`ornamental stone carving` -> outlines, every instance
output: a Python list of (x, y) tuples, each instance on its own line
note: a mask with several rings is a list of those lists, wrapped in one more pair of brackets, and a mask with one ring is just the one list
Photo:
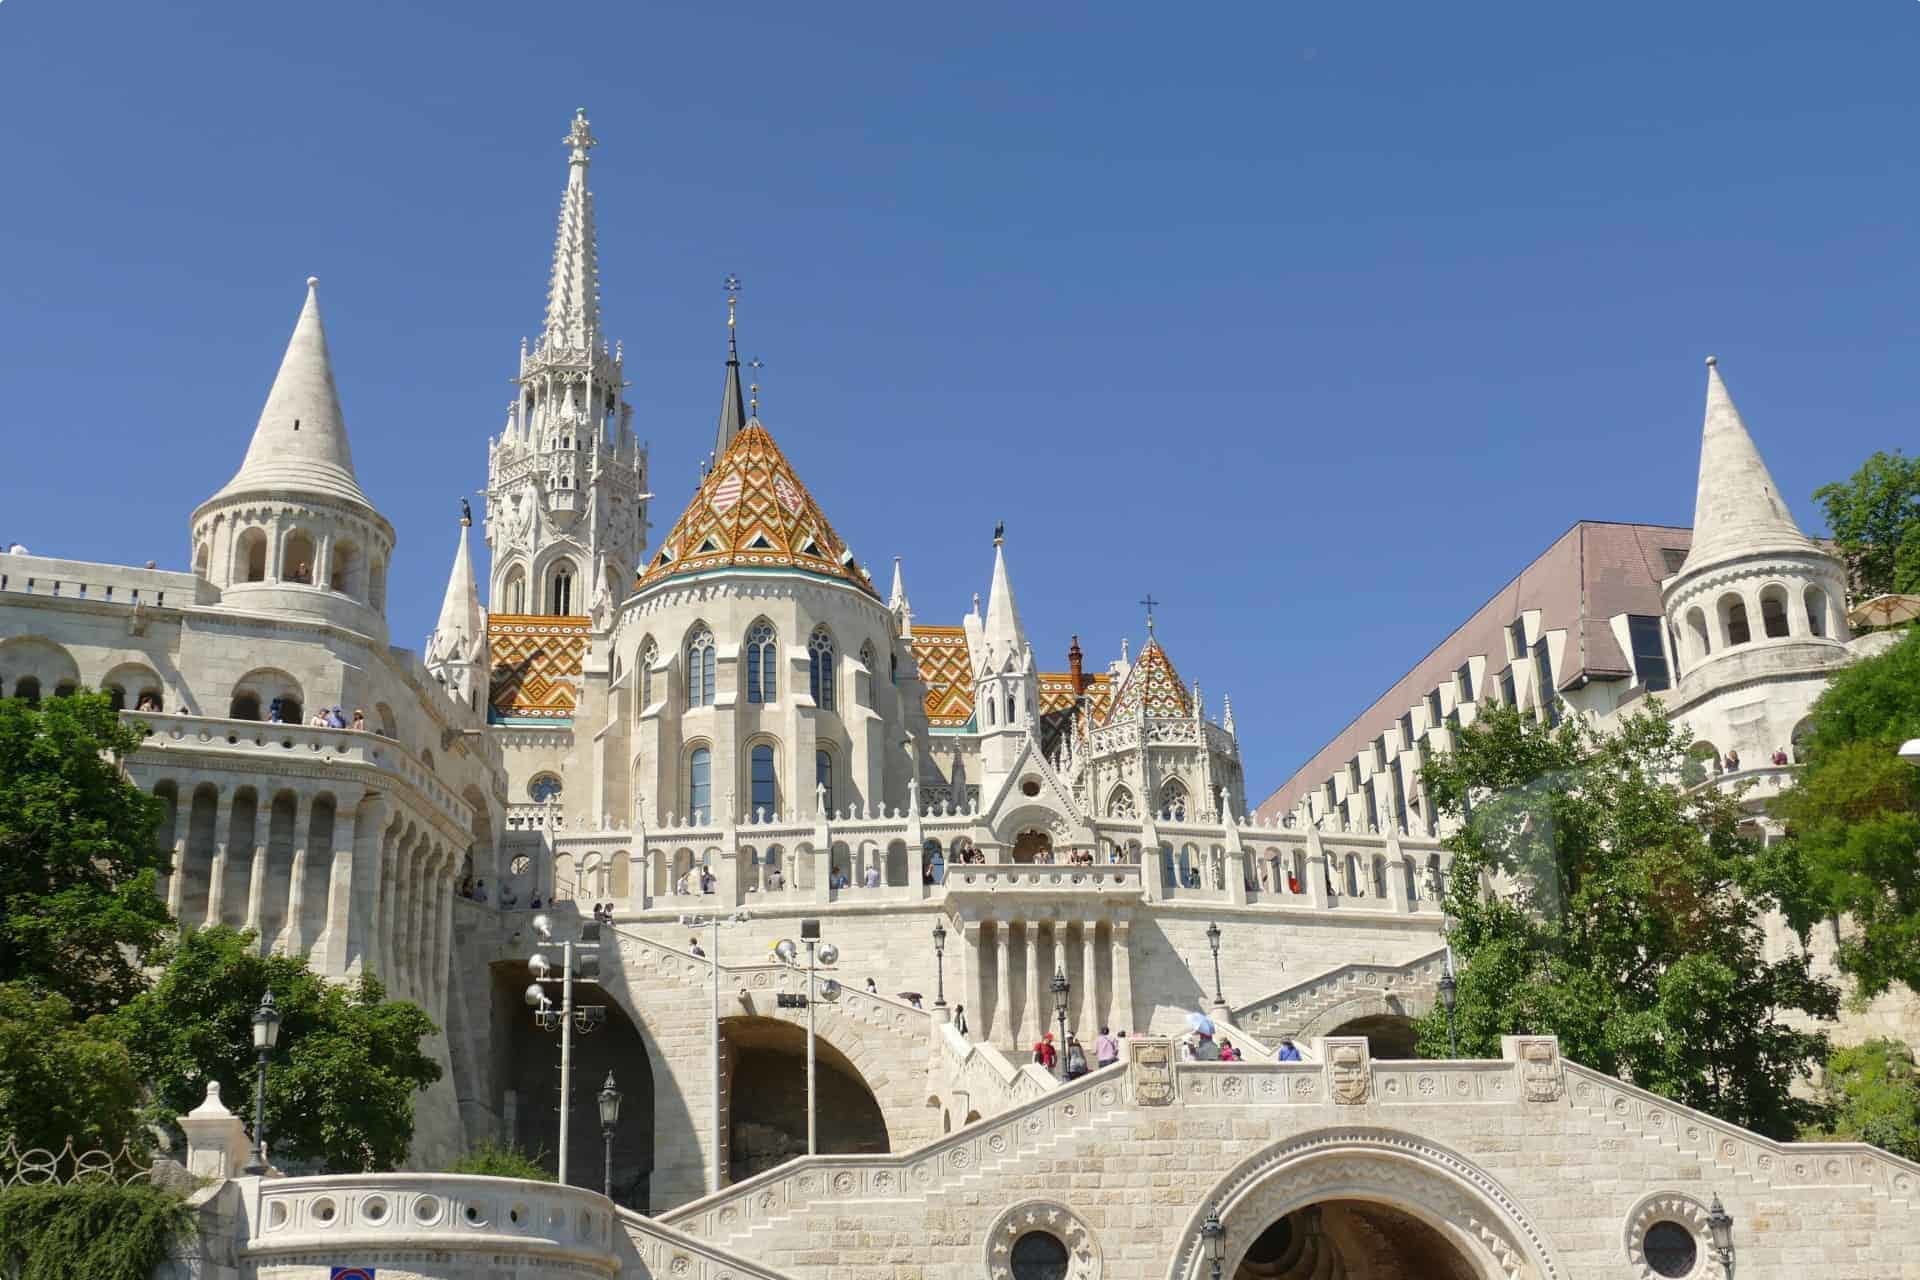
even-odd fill
[(1069, 1262), (1063, 1280), (1099, 1280), (1103, 1273), (1103, 1261), (1099, 1243), (1086, 1223), (1072, 1210), (1054, 1201), (1033, 1200), (1017, 1204), (1000, 1215), (987, 1234), (987, 1266), (991, 1280), (1014, 1280), (1011, 1263), (1013, 1246), (1023, 1236), (1035, 1232), (1051, 1235), (1066, 1247)]
[(1328, 1086), (1330, 1095), (1335, 1102), (1344, 1105), (1358, 1105), (1368, 1101), (1371, 1090), (1371, 1066), (1368, 1042), (1364, 1037), (1340, 1037), (1324, 1039), (1325, 1055), (1328, 1066)]
[[(1656, 1192), (1642, 1199), (1627, 1216), (1623, 1243), (1632, 1275), (1647, 1280), (1661, 1280), (1660, 1273), (1649, 1264), (1645, 1252), (1645, 1236), (1650, 1228), (1661, 1221), (1671, 1221), (1690, 1231), (1695, 1238), (1698, 1257), (1703, 1260), (1711, 1257), (1711, 1243), (1707, 1229), (1708, 1208), (1691, 1196), (1677, 1192)], [(1693, 1274), (1702, 1274), (1704, 1268), (1697, 1266)]]
[(1557, 1102), (1565, 1096), (1564, 1073), (1561, 1066), (1556, 1039), (1551, 1037), (1518, 1037), (1516, 1047), (1507, 1051), (1509, 1056), (1517, 1056), (1520, 1061), (1524, 1096), (1530, 1102)]
[(1134, 1100), (1141, 1106), (1164, 1106), (1174, 1101), (1175, 1095), (1173, 1080), (1172, 1045), (1170, 1039), (1139, 1037), (1130, 1041), (1129, 1072)]

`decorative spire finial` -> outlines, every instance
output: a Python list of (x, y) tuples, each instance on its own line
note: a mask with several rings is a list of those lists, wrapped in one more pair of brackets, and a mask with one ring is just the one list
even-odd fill
[(749, 367), (755, 371), (754, 378), (749, 387), (750, 399), (748, 415), (757, 420), (758, 396), (760, 385), (757, 380), (757, 371), (764, 367), (764, 362), (756, 357), (749, 362)]
[(1705, 360), (1706, 366), (1710, 368), (1717, 367), (1717, 355), (1710, 355)]
[(562, 142), (571, 149), (570, 163), (585, 166), (588, 162), (588, 151), (598, 143), (591, 133), (584, 106), (577, 108), (567, 137)]
[(1004, 540), (1005, 524), (1004, 519), (996, 522), (993, 539), (995, 547), (1003, 545)]
[(463, 528), (470, 527), (472, 523), (472, 515), (470, 505), (468, 498), (462, 497), (461, 502), (461, 524)]
[(1162, 602), (1152, 598), (1150, 591), (1145, 598), (1139, 602), (1146, 609), (1146, 621), (1150, 639), (1154, 637), (1155, 625), (1153, 614), (1154, 608)]
[(728, 317), (727, 321), (730, 353), (733, 358), (737, 358), (737, 351), (735, 331), (736, 327), (736, 309), (741, 286), (740, 278), (735, 274), (729, 273), (724, 281), (727, 294)]

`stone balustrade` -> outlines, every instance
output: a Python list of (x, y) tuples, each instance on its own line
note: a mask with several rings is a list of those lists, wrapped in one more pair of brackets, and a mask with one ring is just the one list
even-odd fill
[(179, 607), (209, 600), (217, 593), (194, 574), (0, 552), (0, 591), (127, 606)]
[(1017, 863), (957, 864), (947, 868), (942, 888), (947, 896), (970, 894), (1025, 893), (1095, 893), (1135, 899), (1142, 894), (1142, 868), (1136, 864), (1099, 864), (1089, 865)]
[(615, 1252), (615, 1210), (603, 1196), (581, 1188), (511, 1179), (434, 1173), (394, 1173), (261, 1180), (250, 1213), (245, 1257), (263, 1274), (277, 1266), (297, 1266), (323, 1254), (332, 1264), (380, 1269), (399, 1267), (422, 1251), (472, 1256), (473, 1275), (492, 1267), (517, 1274), (617, 1275), (621, 1268)]

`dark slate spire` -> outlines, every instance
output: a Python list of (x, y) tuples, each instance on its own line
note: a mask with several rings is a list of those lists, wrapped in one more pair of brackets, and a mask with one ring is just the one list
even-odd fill
[(722, 404), (719, 416), (714, 454), (715, 463), (724, 456), (730, 444), (746, 423), (745, 403), (742, 394), (736, 332), (736, 306), (740, 287), (738, 277), (729, 275), (727, 279), (728, 303), (728, 357)]

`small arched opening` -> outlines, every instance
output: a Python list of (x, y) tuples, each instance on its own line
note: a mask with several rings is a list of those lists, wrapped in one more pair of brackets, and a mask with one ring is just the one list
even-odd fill
[[(786, 1021), (764, 1017), (739, 1017), (722, 1020), (724, 1048), (730, 1067), (727, 1073), (730, 1118), (729, 1173), (736, 1182), (806, 1153), (807, 1113), (804, 1028)], [(821, 1154), (884, 1154), (890, 1150), (884, 1114), (874, 1093), (853, 1063), (829, 1041), (816, 1039), (817, 1147)]]
[(315, 559), (315, 545), (311, 535), (302, 530), (296, 530), (287, 537), (284, 546), (281, 569), (281, 582), (309, 585), (313, 582)]
[(1785, 587), (1775, 584), (1763, 589), (1760, 596), (1760, 605), (1763, 633), (1768, 638), (1784, 638), (1789, 635), (1788, 596)]

